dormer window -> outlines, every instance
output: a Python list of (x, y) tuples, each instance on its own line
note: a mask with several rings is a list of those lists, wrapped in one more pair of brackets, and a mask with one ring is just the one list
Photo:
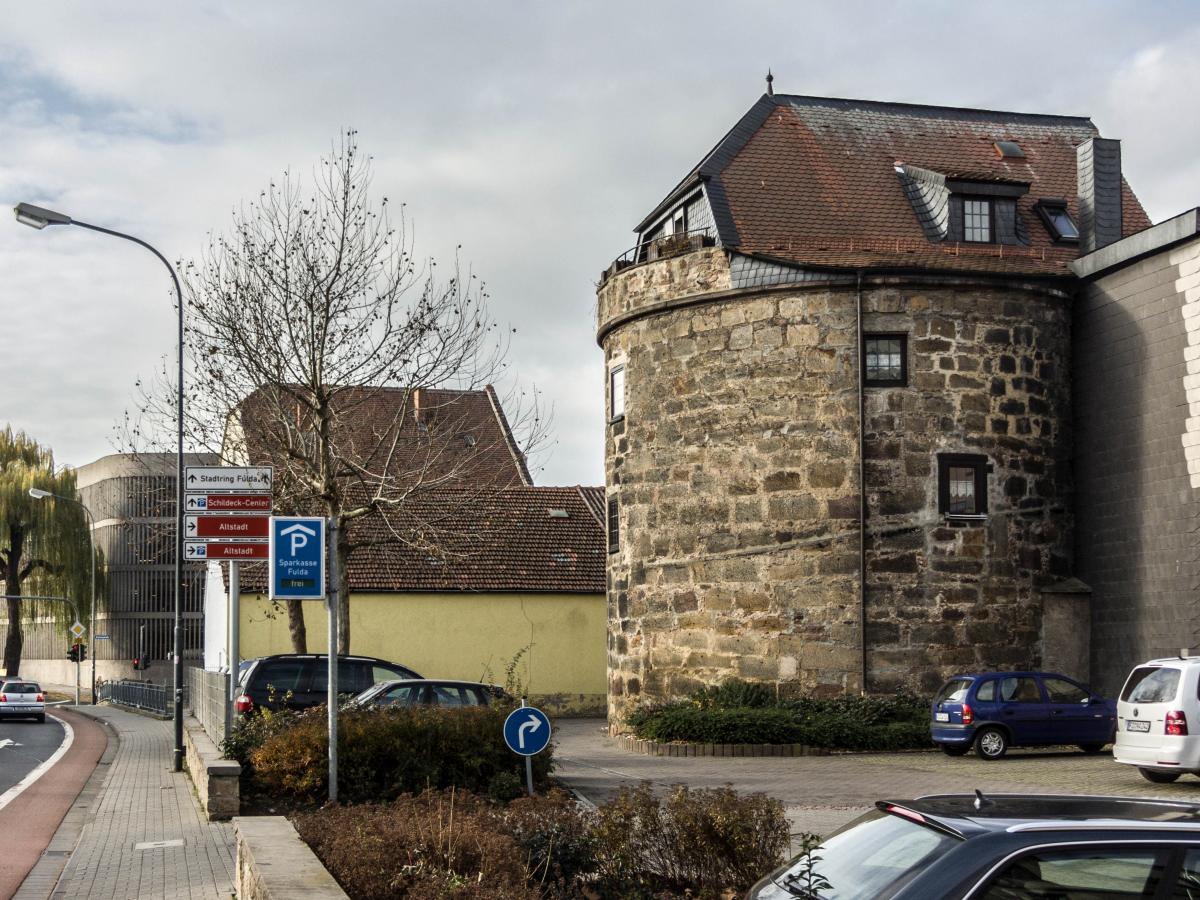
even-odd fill
[(963, 197), (963, 239), (967, 242), (991, 243), (993, 239), (992, 214), (992, 201), (988, 198), (981, 198)]
[(1071, 217), (1067, 208), (1065, 200), (1049, 200), (1043, 199), (1036, 204), (1035, 208), (1054, 241), (1069, 242), (1077, 242), (1079, 238), (1079, 233), (1076, 225)]

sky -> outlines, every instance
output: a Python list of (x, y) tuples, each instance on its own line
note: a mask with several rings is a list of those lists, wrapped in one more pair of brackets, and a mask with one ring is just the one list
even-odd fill
[[(1155, 222), (1200, 204), (1200, 124), (1194, 92), (1200, 81), (1200, 7), (1192, 3), (1037, 3), (565, 2), (260, 2), (60, 2), (9, 7), (0, 34), (0, 201), (50, 206), (82, 220), (136, 234), (174, 260), (197, 258), (209, 233), (227, 228), (233, 211), (283, 171), (309, 172), (343, 128), (358, 129), (360, 147), (373, 156), (377, 193), (406, 204), (417, 255), (463, 262), (488, 283), (494, 317), (512, 328), (510, 390), (537, 390), (554, 413), (552, 442), (532, 460), (537, 484), (603, 484), (603, 359), (595, 341), (595, 287), (601, 271), (636, 240), (631, 229), (761, 95), (769, 66), (778, 92), (1091, 116), (1103, 135), (1122, 139), (1124, 172)], [(159, 262), (139, 247), (75, 228), (30, 229), (0, 221), (0, 419), (54, 449), (57, 461), (80, 465), (114, 451), (113, 427), (134, 403), (134, 386), (175, 352), (171, 282)]]

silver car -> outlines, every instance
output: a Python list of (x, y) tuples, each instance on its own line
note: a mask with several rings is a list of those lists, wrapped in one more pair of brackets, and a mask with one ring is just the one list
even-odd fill
[(0, 687), (0, 718), (34, 718), (39, 722), (45, 722), (45, 695), (37, 683), (21, 680), (6, 680)]

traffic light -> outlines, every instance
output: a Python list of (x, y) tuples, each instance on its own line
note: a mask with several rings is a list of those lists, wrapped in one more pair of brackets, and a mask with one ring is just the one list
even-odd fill
[(149, 660), (143, 657), (139, 658), (136, 658), (132, 660), (134, 670), (146, 670), (149, 666)]
[(76, 645), (78, 653), (79, 661), (84, 663), (87, 659), (87, 645), (82, 643)]
[(79, 662), (79, 645), (72, 644), (67, 653), (67, 658), (73, 662)]

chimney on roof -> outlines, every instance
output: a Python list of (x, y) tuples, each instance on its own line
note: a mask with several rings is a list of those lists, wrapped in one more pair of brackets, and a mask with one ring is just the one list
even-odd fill
[(411, 391), (413, 414), (414, 421), (419, 423), (421, 420), (421, 388), (416, 388)]
[(1094, 137), (1077, 146), (1077, 178), (1080, 244), (1081, 252), (1090, 253), (1122, 238), (1122, 181), (1120, 140)]

